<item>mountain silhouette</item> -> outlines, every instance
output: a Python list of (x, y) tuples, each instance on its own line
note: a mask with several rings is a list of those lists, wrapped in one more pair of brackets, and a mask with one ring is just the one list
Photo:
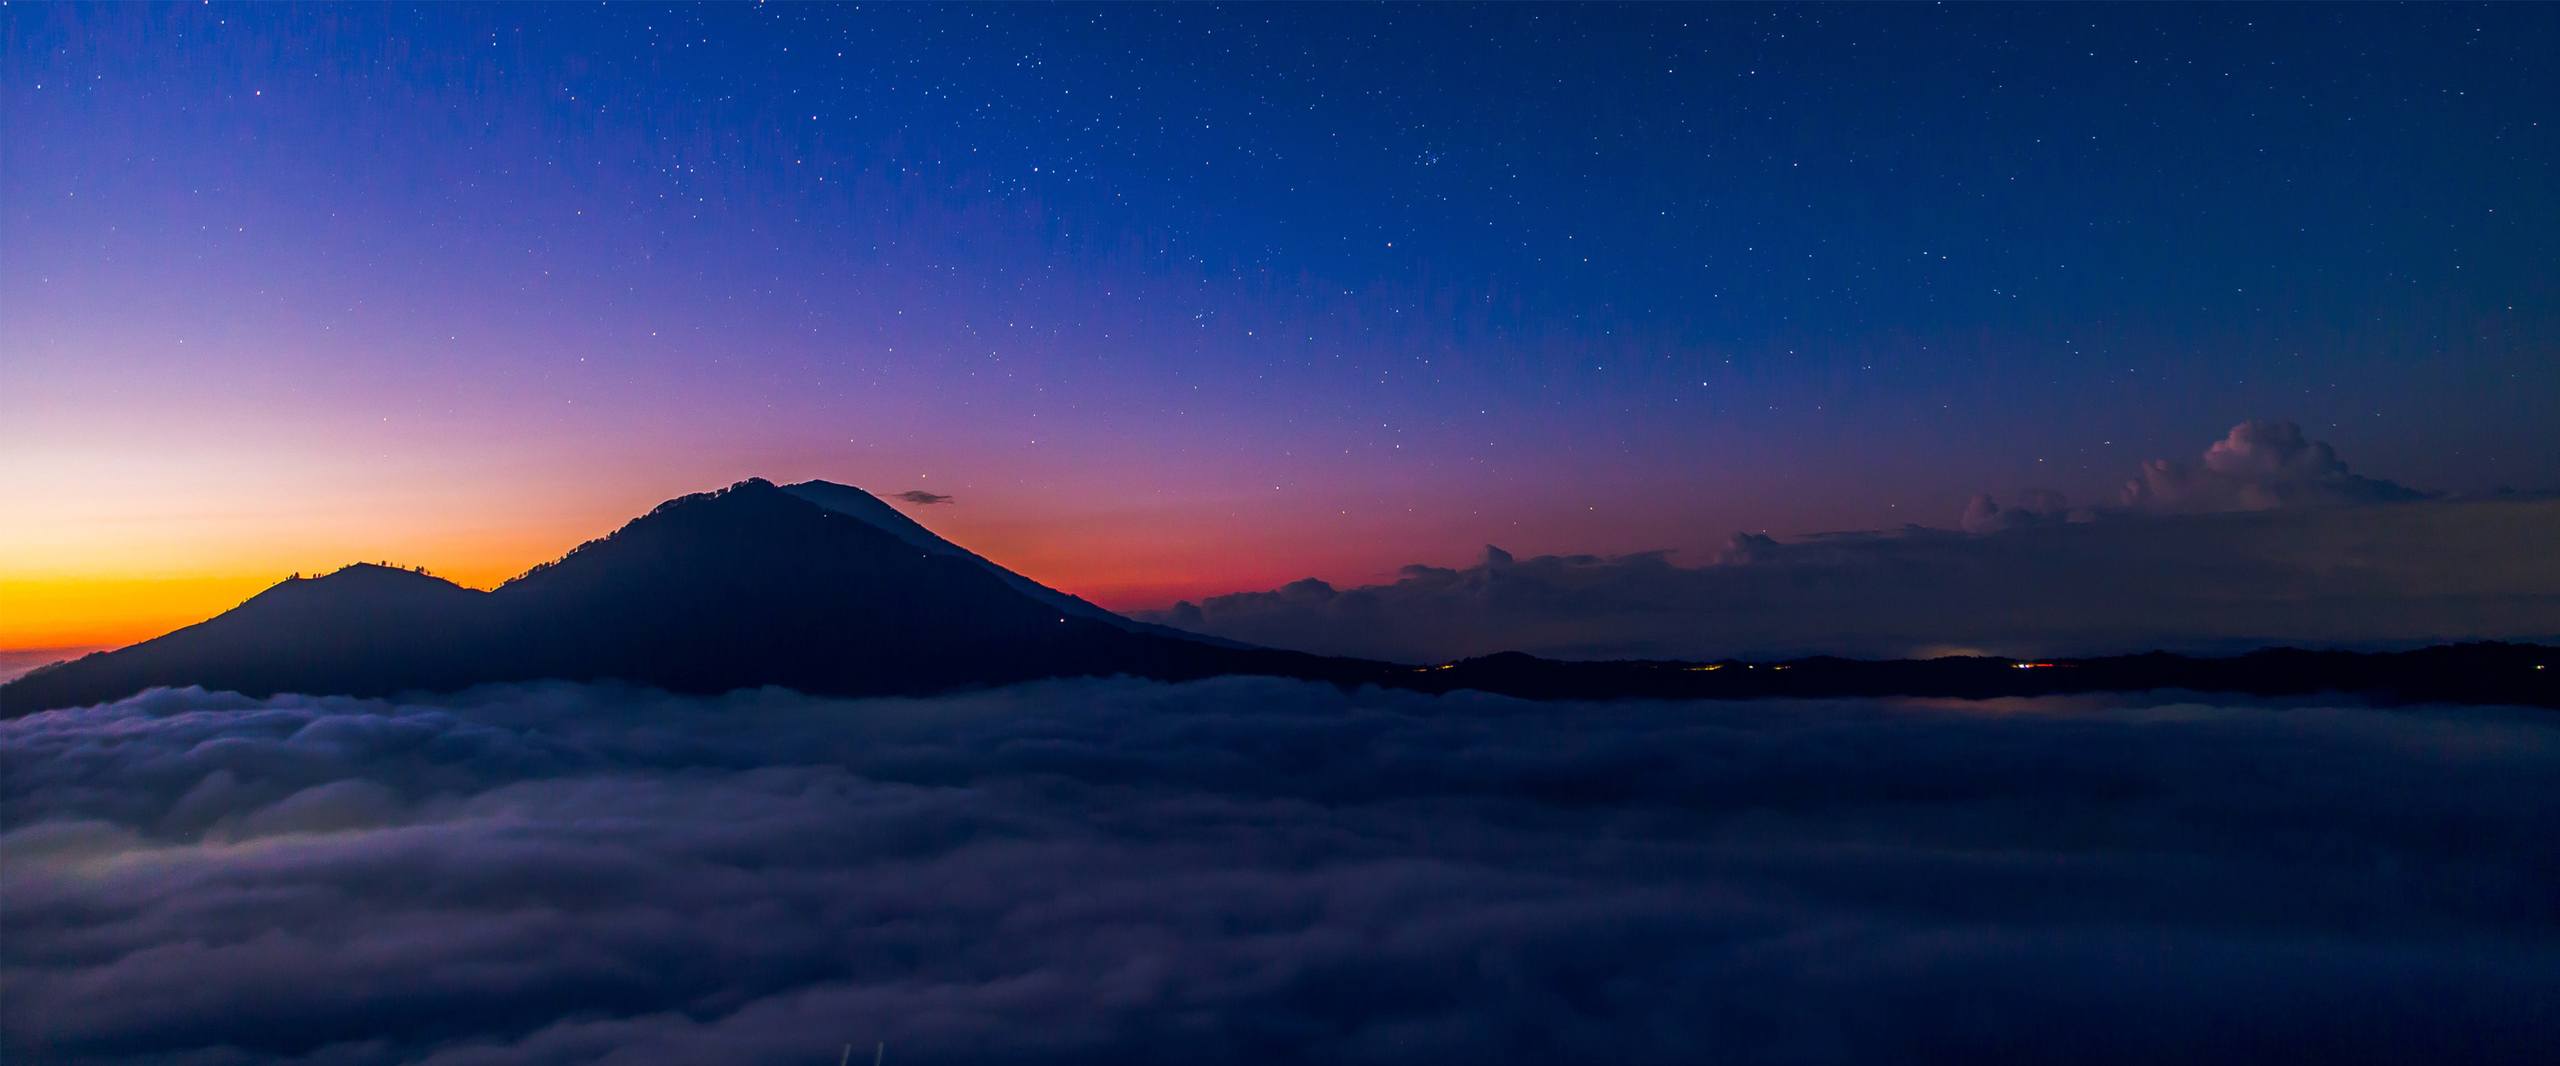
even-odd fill
[(1021, 577), (932, 534), (859, 489), (820, 481), (784, 488), (753, 478), (723, 490), (681, 497), (491, 591), (472, 590), (417, 572), (366, 564), (282, 583), (217, 617), (128, 648), (43, 668), (0, 688), (0, 714), (96, 702), (159, 686), (199, 685), (257, 695), (288, 692), (377, 695), (523, 680), (623, 681), (698, 693), (774, 684), (813, 693), (856, 695), (926, 693), (1052, 677), (1119, 674), (1171, 680), (1245, 672), (1356, 681), (1393, 667), (1233, 645), (1134, 622)]
[(409, 570), (359, 563), (323, 577), (287, 579), (217, 617), (130, 647), (40, 669), (0, 688), (0, 713), (16, 714), (47, 707), (96, 702), (159, 685), (191, 685), (247, 692), (379, 693), (408, 688), (438, 689), (464, 686), (475, 680), (476, 667), (459, 653), (478, 645), (487, 594)]
[(860, 489), (818, 481), (783, 487), (753, 478), (723, 490), (680, 497), (488, 592), (466, 588), (421, 572), (360, 563), (320, 577), (288, 579), (214, 618), (130, 647), (44, 667), (0, 687), (0, 716), (102, 702), (161, 686), (195, 686), (261, 696), (286, 692), (380, 696), (530, 680), (615, 681), (697, 693), (773, 685), (826, 695), (922, 694), (1059, 677), (1120, 675), (1168, 680), (1252, 674), (1436, 692), (1477, 690), (1535, 699), (1923, 696), (1971, 698), (2170, 688), (2269, 695), (2348, 692), (2386, 699), (2560, 706), (2560, 649), (2518, 644), (2460, 645), (2387, 653), (2271, 649), (2226, 659), (2147, 654), (2027, 663), (1990, 657), (1877, 662), (1812, 657), (1784, 663), (1557, 662), (1515, 652), (1418, 667), (1248, 647), (1133, 621), (1020, 576), (941, 538)]

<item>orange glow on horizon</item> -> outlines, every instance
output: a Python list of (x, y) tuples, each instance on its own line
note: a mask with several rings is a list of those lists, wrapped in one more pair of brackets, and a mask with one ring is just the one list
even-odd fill
[[(688, 454), (675, 461), (653, 460), (588, 442), (536, 464), (482, 435), (387, 441), (388, 449), (318, 447), (300, 436), (305, 423), (278, 417), (242, 420), (240, 428), (215, 433), (179, 410), (113, 434), (87, 423), (55, 422), (52, 408), (0, 427), (0, 599), (0, 651), (130, 645), (218, 615), (295, 573), (316, 574), (364, 560), (414, 566), (468, 587), (488, 589), (620, 527), (663, 501), (760, 473), (779, 484), (819, 477), (888, 494), (904, 482), (880, 469), (928, 465), (910, 455), (855, 467), (793, 455), (746, 459)], [(1263, 490), (1230, 492), (1188, 482), (1180, 499), (1127, 499), (1058, 482), (986, 483), (963, 473), (950, 477), (959, 504), (900, 508), (933, 531), (1017, 573), (1116, 611), (1137, 611), (1319, 576), (1343, 586), (1395, 580), (1389, 566), (1419, 559), (1467, 559), (1483, 543), (1472, 523), (1387, 512), (1302, 511)]]
[[(351, 556), (306, 568), (161, 575), (118, 573), (0, 574), (0, 652), (124, 647), (214, 617), (297, 573), (309, 577), (347, 564), (379, 558)], [(1169, 578), (1124, 573), (1099, 567), (1089, 581), (1032, 573), (1025, 575), (1115, 611), (1149, 610), (1229, 592), (1272, 587), (1295, 578), (1222, 577), (1192, 572)], [(472, 588), (489, 589), (567, 550), (563, 548), (459, 569), (440, 566), (430, 554), (389, 556), (386, 561), (402, 566), (424, 565), (432, 575)]]
[(206, 619), (240, 603), (272, 583), (253, 576), (233, 575), (152, 578), (103, 575), (55, 577), (0, 576), (0, 602), (8, 606), (0, 615), (0, 651), (122, 646)]
[[(253, 516), (243, 510), (148, 507), (148, 514), (77, 514), (0, 531), (0, 651), (111, 648), (134, 644), (216, 616), (295, 574), (314, 575), (362, 561), (417, 567), (466, 587), (490, 589), (644, 513), (654, 502), (635, 504), (609, 498), (526, 518), (523, 528), (455, 527), (450, 513), (430, 514), (409, 506), (287, 511), (288, 518)], [(1101, 521), (1023, 522), (956, 510), (912, 513), (936, 532), (1030, 578), (1117, 611), (1146, 610), (1229, 592), (1269, 588), (1308, 576), (1314, 568), (1367, 581), (1347, 556), (1282, 559), (1267, 547), (1172, 523), (1142, 524), (1137, 532)], [(1233, 566), (1230, 550), (1260, 562), (1259, 566)]]
[[(218, 615), (295, 574), (297, 570), (162, 575), (106, 574), (0, 574), (0, 652), (64, 648), (115, 648), (137, 643)], [(523, 568), (495, 577), (465, 577), (428, 565), (432, 574), (473, 587), (486, 588)], [(299, 570), (305, 577), (360, 560), (349, 558), (336, 564)]]

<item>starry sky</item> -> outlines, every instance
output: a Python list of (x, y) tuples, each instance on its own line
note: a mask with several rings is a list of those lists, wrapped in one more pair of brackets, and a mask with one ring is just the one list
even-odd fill
[(2045, 488), (2104, 498), (2146, 457), (2189, 454), (2243, 418), (2291, 418), (2375, 475), (2452, 492), (2560, 488), (2560, 140), (2560, 7), (1757, 7), (93, 6), (17, 4), (0, 19), (0, 648), (124, 643), (215, 612), (290, 572), (387, 557), (485, 587), (673, 496), (756, 475), (951, 496), (910, 510), (942, 533), (1028, 575), (1121, 609), (1317, 576), (1356, 585), (1418, 560), (1463, 562), (1490, 541), (1521, 552), (1701, 551), (1733, 534), (1953, 524), (1972, 492)]

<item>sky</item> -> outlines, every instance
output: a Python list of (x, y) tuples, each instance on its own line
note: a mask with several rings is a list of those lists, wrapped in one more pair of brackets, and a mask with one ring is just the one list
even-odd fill
[(1715, 7), (109, 6), (0, 7), (0, 649), (125, 643), (215, 613), (289, 573), (386, 558), (487, 587), (671, 497), (757, 476), (949, 495), (912, 511), (939, 532), (1029, 576), (1116, 608), (1147, 609), (1314, 576), (1347, 586), (1393, 581), (1404, 563), (1472, 564), (1490, 541), (1519, 553), (1715, 552), (1735, 534), (1958, 525), (1977, 491), (2106, 500), (2148, 458), (2189, 455), (2249, 419), (2285, 419), (2390, 482), (2461, 494), (2559, 488), (2560, 188), (2560, 7)]

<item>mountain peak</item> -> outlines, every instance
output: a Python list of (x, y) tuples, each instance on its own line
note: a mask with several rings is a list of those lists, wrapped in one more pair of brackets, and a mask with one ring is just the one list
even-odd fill
[(297, 573), (252, 597), (244, 606), (320, 602), (355, 603), (442, 596), (450, 593), (475, 594), (471, 590), (428, 572), (424, 567), (402, 567), (383, 562), (359, 562), (325, 573), (307, 576)]
[(669, 499), (652, 508), (648, 516), (722, 500), (749, 499), (779, 491), (773, 483), (761, 477), (749, 477), (720, 489), (688, 494)]
[(878, 497), (857, 487), (820, 480), (813, 480), (783, 487), (781, 491), (830, 512), (859, 519), (917, 549), (934, 555), (967, 555), (964, 550), (911, 519)]
[(316, 574), (306, 577), (296, 574), (294, 580), (310, 583), (330, 582), (344, 584), (383, 582), (418, 581), (447, 583), (429, 573), (424, 567), (399, 566), (386, 562), (355, 562), (324, 574)]

